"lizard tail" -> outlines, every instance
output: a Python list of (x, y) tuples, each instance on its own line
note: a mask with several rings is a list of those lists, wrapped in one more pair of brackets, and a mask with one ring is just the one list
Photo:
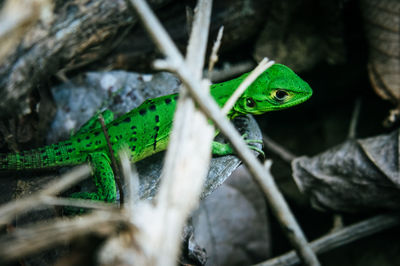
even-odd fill
[(78, 164), (76, 157), (72, 153), (76, 150), (71, 146), (70, 142), (66, 141), (36, 149), (29, 150), (15, 153), (6, 153), (0, 154), (0, 170), (16, 170), (31, 169), (52, 168), (62, 166), (74, 165)]

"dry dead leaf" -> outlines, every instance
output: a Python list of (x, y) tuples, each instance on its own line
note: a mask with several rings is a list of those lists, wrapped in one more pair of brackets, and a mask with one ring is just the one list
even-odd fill
[(309, 196), (313, 205), (318, 208), (341, 212), (349, 212), (370, 211), (382, 209), (400, 210), (400, 200), (399, 145), (400, 131), (397, 130), (387, 135), (381, 135), (365, 139), (357, 140), (349, 140), (338, 146), (324, 152), (311, 158), (305, 156), (297, 158), (292, 162), (293, 176), (300, 190)]
[(360, 2), (363, 15), (366, 34), (369, 46), (369, 55), (368, 70), (371, 82), (374, 89), (379, 96), (384, 99), (389, 100), (397, 106), (392, 112), (387, 122), (391, 124), (400, 118), (400, 1), (396, 0), (364, 0)]

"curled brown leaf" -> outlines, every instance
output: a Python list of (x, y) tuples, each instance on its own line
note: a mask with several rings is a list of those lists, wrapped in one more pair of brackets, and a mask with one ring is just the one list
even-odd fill
[(293, 176), (300, 190), (308, 195), (313, 205), (318, 208), (323, 209), (342, 212), (349, 212), (370, 211), (382, 209), (387, 209), (396, 210), (400, 209), (400, 200), (399, 145), (400, 131), (397, 130), (389, 134), (358, 140), (349, 140), (338, 146), (324, 152), (311, 158), (304, 156), (298, 158), (292, 161)]

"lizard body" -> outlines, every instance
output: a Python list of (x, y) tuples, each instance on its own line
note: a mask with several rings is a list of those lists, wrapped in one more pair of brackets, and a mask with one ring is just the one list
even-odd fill
[[(0, 154), (0, 170), (16, 170), (50, 168), (77, 165), (88, 161), (92, 164), (94, 181), (97, 188), (97, 192), (82, 192), (74, 193), (72, 197), (115, 202), (116, 190), (113, 173), (110, 164), (110, 155), (106, 140), (99, 122), (96, 116), (91, 119), (75, 134), (68, 140), (40, 148), (16, 153)], [(138, 107), (114, 120), (111, 111), (105, 110), (103, 114), (112, 149), (117, 158), (119, 149), (128, 147), (131, 152), (131, 161), (136, 162), (158, 152), (166, 149), (172, 124), (178, 93), (146, 100)], [(258, 77), (245, 91), (228, 114), (230, 120), (239, 115), (252, 114), (260, 114), (270, 111), (278, 110), (290, 107), (305, 101), (312, 95), (312, 91), (308, 84), (300, 78), (291, 70), (285, 66), (279, 64), (275, 64)], [(212, 96), (220, 106), (224, 104), (248, 74), (244, 74), (238, 78), (211, 86), (210, 91)], [(229, 145), (213, 142), (213, 154), (224, 155), (234, 153)]]

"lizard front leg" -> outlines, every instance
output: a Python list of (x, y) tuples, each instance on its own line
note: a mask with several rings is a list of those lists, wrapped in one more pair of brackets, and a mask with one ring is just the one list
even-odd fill
[[(229, 143), (222, 143), (215, 141), (213, 141), (212, 144), (212, 154), (215, 155), (220, 156), (231, 155), (235, 154), (235, 152), (232, 147)], [(245, 139), (245, 141), (250, 149), (256, 151), (263, 156), (265, 156), (264, 152), (260, 149), (252, 145), (249, 144), (254, 143), (262, 143), (262, 141), (260, 140), (249, 140)], [(245, 138), (247, 136), (245, 135), (241, 137)]]
[[(92, 167), (93, 171), (93, 180), (97, 190), (96, 192), (79, 192), (71, 194), (71, 198), (87, 199), (112, 203), (116, 201), (116, 186), (113, 172), (111, 166), (109, 157), (103, 152), (96, 152), (90, 154), (90, 163)], [(72, 207), (68, 207), (64, 209), (68, 213), (81, 213), (85, 211), (83, 210)]]

